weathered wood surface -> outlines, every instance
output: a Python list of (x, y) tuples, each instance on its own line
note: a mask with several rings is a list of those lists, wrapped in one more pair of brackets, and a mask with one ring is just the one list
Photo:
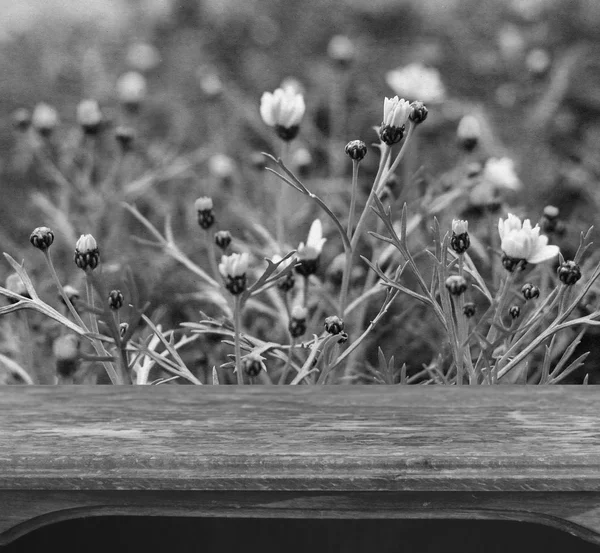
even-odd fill
[(7, 387), (0, 389), (0, 545), (39, 525), (84, 514), (138, 514), (174, 516), (274, 516), (438, 518), (509, 518), (550, 524), (600, 544), (600, 397), (593, 387), (501, 387), (472, 389), (439, 387), (217, 387), (167, 386), (163, 387)]

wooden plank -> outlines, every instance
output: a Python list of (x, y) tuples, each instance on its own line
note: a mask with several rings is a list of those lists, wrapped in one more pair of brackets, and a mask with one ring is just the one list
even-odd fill
[(375, 386), (363, 387), (217, 387), (168, 386), (162, 387), (7, 387), (0, 389), (0, 545), (38, 525), (86, 513), (155, 514), (182, 516), (276, 516), (398, 517), (511, 518), (518, 520), (538, 520), (600, 544), (600, 430), (597, 423), (600, 400), (593, 387), (499, 387), (471, 388)]

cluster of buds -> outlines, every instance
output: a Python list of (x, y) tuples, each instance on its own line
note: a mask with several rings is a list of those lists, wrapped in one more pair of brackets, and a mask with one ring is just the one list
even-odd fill
[(199, 226), (207, 231), (214, 224), (215, 220), (213, 209), (213, 203), (212, 198), (208, 197), (199, 197), (195, 202), (195, 208), (197, 212), (197, 218)]
[(348, 334), (344, 330), (344, 322), (339, 316), (334, 315), (326, 318), (324, 322), (324, 327), (326, 332), (331, 335), (339, 335), (338, 343), (343, 344), (348, 340)]
[(547, 234), (553, 234), (560, 237), (564, 235), (567, 230), (563, 221), (559, 219), (559, 208), (549, 205), (544, 208), (540, 223), (541, 230)]
[(463, 116), (458, 125), (457, 132), (457, 139), (460, 147), (469, 152), (473, 151), (478, 145), (481, 135), (481, 126), (479, 120), (475, 115), (468, 114)]
[(81, 269), (85, 271), (90, 271), (95, 269), (99, 263), (99, 250), (95, 238), (90, 234), (85, 235), (81, 235), (76, 244), (74, 259), (75, 264)]
[(93, 136), (97, 134), (101, 126), (102, 120), (102, 113), (99, 105), (97, 101), (89, 99), (81, 101), (77, 107), (77, 121), (85, 134)]
[(464, 254), (470, 246), (470, 238), (468, 232), (468, 221), (456, 219), (452, 221), (452, 235), (450, 243), (452, 250), (458, 254)]
[(221, 249), (222, 251), (226, 251), (232, 241), (232, 236), (230, 232), (226, 230), (222, 230), (215, 233), (214, 237), (215, 245)]
[(319, 258), (324, 244), (327, 238), (323, 238), (322, 225), (318, 218), (312, 224), (310, 228), (306, 243), (302, 242), (298, 247), (297, 252), (298, 263), (295, 268), (296, 272), (305, 277), (315, 274), (318, 268)]
[(574, 284), (579, 281), (582, 275), (581, 270), (578, 264), (571, 260), (569, 261), (565, 261), (561, 263), (557, 270), (558, 277), (560, 281), (566, 285), (570, 286)]
[(345, 153), (354, 161), (359, 162), (363, 160), (367, 153), (367, 145), (363, 141), (359, 140), (352, 140), (346, 144), (345, 149)]
[(395, 96), (394, 98), (385, 98), (384, 103), (384, 111), (383, 120), (379, 132), (379, 136), (382, 142), (390, 146), (401, 141), (404, 136), (405, 126), (412, 111), (412, 109), (408, 101)]
[(54, 240), (54, 235), (51, 229), (47, 227), (43, 226), (34, 229), (30, 236), (30, 241), (33, 246), (42, 251), (46, 251), (52, 244)]
[(468, 286), (467, 280), (463, 276), (459, 275), (453, 275), (446, 278), (445, 285), (450, 294), (455, 296), (459, 296), (463, 294), (467, 290)]
[(283, 141), (292, 141), (298, 134), (300, 124), (305, 112), (305, 104), (303, 96), (290, 87), (276, 89), (273, 93), (266, 92), (261, 96), (260, 113), (263, 120), (268, 126), (274, 127), (277, 134)]
[(288, 329), (292, 338), (298, 338), (302, 336), (306, 333), (307, 327), (307, 317), (308, 313), (306, 308), (299, 305), (295, 305), (292, 310), (289, 324)]
[(243, 372), (250, 377), (255, 377), (259, 375), (262, 369), (266, 371), (266, 367), (264, 364), (264, 358), (258, 354), (254, 352), (242, 357), (241, 363)]
[(52, 347), (54, 356), (56, 360), (56, 369), (58, 374), (62, 377), (68, 378), (73, 376), (78, 367), (80, 342), (77, 336), (70, 334), (69, 335), (59, 336), (54, 342)]
[(124, 302), (124, 296), (120, 290), (115, 289), (110, 292), (108, 296), (108, 304), (111, 309), (117, 311), (123, 306)]
[(218, 267), (219, 271), (225, 282), (225, 286), (232, 295), (237, 295), (241, 294), (246, 290), (247, 284), (247, 279), (246, 275), (249, 263), (249, 254), (245, 252), (243, 253), (234, 253), (228, 256), (222, 256), (222, 260)]
[(537, 299), (540, 295), (540, 291), (538, 287), (534, 285), (530, 282), (526, 282), (521, 288), (521, 292), (525, 300)]

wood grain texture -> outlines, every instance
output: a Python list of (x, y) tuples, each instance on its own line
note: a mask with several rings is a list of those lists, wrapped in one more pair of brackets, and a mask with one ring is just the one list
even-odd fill
[(144, 514), (190, 516), (287, 516), (388, 517), (507, 518), (541, 521), (600, 544), (600, 398), (593, 387), (501, 387), (472, 389), (439, 387), (211, 387), (173, 386), (169, 387), (69, 387), (59, 388), (13, 387), (0, 389), (0, 544), (38, 525), (87, 513)]

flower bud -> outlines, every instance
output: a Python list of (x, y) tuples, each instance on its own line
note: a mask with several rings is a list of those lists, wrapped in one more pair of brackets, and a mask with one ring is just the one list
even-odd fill
[(458, 220), (454, 219), (452, 223), (452, 235), (450, 243), (452, 250), (458, 254), (464, 254), (470, 246), (470, 238), (468, 232), (468, 221)]
[(330, 316), (325, 319), (324, 323), (325, 331), (332, 335), (336, 335), (342, 333), (344, 329), (344, 324), (343, 320), (339, 317), (334, 315), (335, 316)]
[(40, 103), (35, 106), (33, 112), (31, 122), (34, 129), (39, 132), (42, 136), (47, 137), (52, 133), (57, 126), (59, 121), (58, 113), (55, 108), (45, 103)]
[(133, 128), (125, 126), (118, 126), (115, 130), (115, 138), (121, 148), (122, 152), (128, 152), (132, 149), (135, 138), (135, 132)]
[(467, 115), (463, 116), (458, 125), (457, 132), (457, 137), (459, 145), (466, 151), (473, 151), (479, 142), (481, 135), (481, 126), (478, 118), (468, 113)]
[(403, 139), (404, 136), (405, 126), (403, 125), (399, 127), (388, 125), (382, 123), (379, 132), (379, 136), (382, 142), (390, 146), (399, 142)]
[(30, 236), (30, 241), (32, 245), (42, 251), (46, 251), (52, 244), (54, 240), (54, 235), (52, 231), (47, 227), (36, 227)]
[[(27, 289), (20, 276), (16, 273), (10, 273), (6, 279), (5, 285), (6, 289), (10, 291), (26, 298), (32, 298), (27, 291)], [(19, 300), (15, 298), (7, 298), (10, 303), (17, 303)]]
[(114, 290), (110, 291), (108, 298), (108, 303), (109, 307), (113, 310), (119, 310), (123, 306), (124, 300), (123, 295), (120, 290)]
[(307, 328), (306, 323), (307, 315), (308, 313), (306, 308), (296, 304), (292, 310), (289, 324), (288, 329), (292, 338), (297, 338), (303, 336), (306, 332)]
[(56, 369), (58, 374), (63, 377), (72, 377), (76, 370), (77, 370), (79, 358), (79, 347), (80, 345), (78, 337), (72, 334), (61, 336), (54, 341), (52, 348), (54, 356), (56, 360)]
[(571, 260), (572, 261), (565, 261), (559, 266), (557, 271), (560, 281), (567, 285), (574, 285), (582, 276), (580, 268), (578, 264)]
[(540, 291), (538, 287), (527, 281), (521, 288), (521, 292), (525, 300), (529, 300), (538, 298), (540, 294)]
[(195, 202), (195, 207), (197, 212), (198, 222), (200, 227), (206, 230), (212, 227), (215, 221), (213, 209), (213, 203), (212, 198), (208, 197), (199, 197)]
[(517, 305), (513, 305), (509, 307), (509, 313), (512, 318), (512, 319), (516, 319), (520, 316), (521, 310), (519, 306)]
[(564, 235), (566, 229), (565, 228), (564, 222), (559, 219), (559, 208), (549, 205), (544, 208), (542, 216), (539, 223), (542, 232), (546, 234), (553, 234), (559, 236)]
[(445, 282), (445, 286), (452, 295), (459, 296), (467, 290), (468, 284), (466, 280), (463, 276), (457, 275), (452, 275), (447, 278)]
[(131, 71), (124, 74), (118, 79), (116, 87), (118, 96), (120, 101), (125, 107), (131, 111), (137, 111), (140, 105), (145, 99), (147, 91), (147, 86), (145, 77), (140, 73), (135, 71)]
[(527, 262), (525, 259), (515, 258), (509, 256), (503, 253), (502, 258), (502, 264), (504, 268), (508, 271), (512, 273), (512, 272), (524, 270), (527, 266)]
[(463, 309), (463, 314), (468, 318), (469, 318), (473, 317), (476, 313), (476, 307), (475, 303), (472, 302), (468, 302), (464, 304)]
[(30, 126), (31, 122), (31, 116), (28, 110), (24, 108), (17, 108), (13, 113), (12, 117), (14, 128), (19, 131), (23, 132), (27, 130)]
[(119, 326), (119, 334), (121, 339), (123, 339), (129, 329), (129, 324), (126, 322), (121, 322)]
[(413, 101), (410, 105), (412, 109), (409, 119), (416, 125), (423, 123), (426, 119), (428, 115), (428, 110), (423, 102), (417, 101)]
[(248, 376), (252, 377), (256, 377), (263, 369), (266, 370), (266, 368), (263, 362), (263, 358), (258, 354), (254, 353), (250, 353), (242, 358), (241, 365), (242, 365), (242, 369)]
[(363, 141), (359, 140), (351, 140), (345, 147), (345, 152), (352, 160), (360, 162), (364, 158), (367, 153), (367, 145)]
[(94, 238), (90, 233), (86, 235), (81, 235), (76, 244), (74, 259), (75, 264), (81, 269), (85, 271), (89, 270), (93, 270), (99, 265), (99, 250), (96, 242)]
[(265, 123), (274, 128), (278, 136), (285, 141), (291, 141), (297, 136), (300, 124), (305, 112), (305, 104), (303, 95), (290, 88), (279, 88), (272, 93), (266, 92), (261, 96), (260, 113), (262, 118)]
[(232, 239), (231, 233), (226, 230), (216, 232), (214, 237), (215, 243), (221, 250), (225, 251), (231, 243)]
[(85, 134), (92, 135), (97, 134), (102, 122), (102, 114), (98, 102), (94, 100), (82, 100), (77, 107), (77, 121)]
[(340, 68), (347, 69), (355, 59), (355, 48), (353, 43), (347, 36), (341, 35), (335, 35), (330, 41), (327, 48), (327, 53), (330, 59), (336, 63)]

